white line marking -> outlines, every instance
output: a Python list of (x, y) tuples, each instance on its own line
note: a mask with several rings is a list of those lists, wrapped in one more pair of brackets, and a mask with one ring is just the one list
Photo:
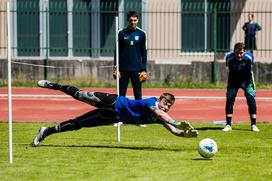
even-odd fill
[[(24, 99), (74, 99), (70, 96), (66, 95), (59, 95), (41, 94), (13, 94), (12, 96), (13, 98)], [(225, 100), (226, 98), (222, 96), (175, 96), (176, 99), (184, 99), (201, 100)], [(272, 99), (272, 97), (256, 97), (256, 100), (262, 100), (271, 101)], [(0, 94), (0, 99), (7, 99), (8, 95), (6, 94)], [(244, 99), (246, 98), (242, 96), (240, 97), (236, 97), (236, 99)], [(150, 95), (152, 96), (142, 96), (145, 98), (152, 97), (156, 97), (158, 96), (154, 96)], [(129, 98), (133, 98), (133, 96), (126, 96)]]

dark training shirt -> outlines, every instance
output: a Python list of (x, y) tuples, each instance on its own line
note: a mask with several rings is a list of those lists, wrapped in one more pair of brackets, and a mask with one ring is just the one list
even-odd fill
[(236, 84), (241, 85), (239, 84), (246, 83), (248, 86), (251, 82), (252, 84), (253, 76), (253, 65), (254, 59), (253, 55), (249, 52), (246, 52), (242, 58), (242, 60), (237, 60), (235, 57), (234, 52), (231, 52), (227, 54), (226, 59), (226, 65), (227, 65), (229, 69), (229, 73), (228, 82), (230, 84)]
[(245, 32), (245, 36), (249, 36), (253, 37), (251, 36), (255, 37), (256, 33), (256, 31), (257, 31), (261, 30), (261, 26), (257, 23), (250, 23), (248, 22), (244, 24), (243, 29)]
[(132, 31), (128, 28), (125, 28), (121, 30), (118, 34), (119, 42), (119, 70), (122, 71), (136, 71), (140, 72), (142, 71), (146, 71), (147, 58), (146, 37), (146, 33), (141, 29), (137, 27), (136, 29)]

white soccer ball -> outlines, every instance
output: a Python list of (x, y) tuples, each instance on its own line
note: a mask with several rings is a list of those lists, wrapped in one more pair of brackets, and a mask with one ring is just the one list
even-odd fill
[(198, 145), (198, 151), (200, 155), (204, 158), (210, 158), (212, 157), (217, 153), (218, 149), (216, 142), (212, 139), (208, 138), (204, 138), (206, 139), (201, 140)]

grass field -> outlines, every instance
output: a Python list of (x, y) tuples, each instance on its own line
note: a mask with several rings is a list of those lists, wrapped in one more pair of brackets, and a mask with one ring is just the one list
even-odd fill
[[(40, 147), (33, 148), (29, 144), (36, 134), (40, 126), (50, 126), (54, 123), (13, 123), (13, 165), (8, 164), (8, 123), (0, 123), (0, 180), (93, 180), (97, 181), (104, 180), (155, 180), (175, 180), (242, 180), (272, 180), (272, 168), (271, 164), (272, 160), (272, 132), (271, 134), (272, 124), (264, 123), (257, 124), (261, 130), (260, 134), (249, 131), (249, 124), (237, 124), (233, 126), (234, 131), (226, 133), (221, 131), (221, 126), (209, 124), (192, 123), (199, 131), (200, 135), (196, 138), (183, 138), (174, 136), (159, 125), (151, 125), (145, 128), (127, 125), (122, 127), (121, 132), (121, 143), (117, 143), (116, 132), (116, 128), (110, 126), (106, 126), (95, 128), (84, 128), (78, 131), (69, 132), (53, 135), (45, 140)], [(208, 137), (213, 139), (218, 143), (219, 152), (210, 160), (202, 159), (197, 152), (197, 145), (200, 140)]]

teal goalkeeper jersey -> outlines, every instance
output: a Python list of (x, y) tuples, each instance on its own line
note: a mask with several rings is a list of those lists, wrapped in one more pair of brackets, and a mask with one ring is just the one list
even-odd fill
[(156, 122), (160, 123), (158, 121), (158, 120), (154, 114), (151, 110), (152, 107), (158, 107), (158, 99), (155, 97), (139, 100), (131, 100), (123, 96), (121, 96), (117, 98), (115, 105), (116, 117), (118, 121), (121, 121), (128, 124), (150, 124)]

